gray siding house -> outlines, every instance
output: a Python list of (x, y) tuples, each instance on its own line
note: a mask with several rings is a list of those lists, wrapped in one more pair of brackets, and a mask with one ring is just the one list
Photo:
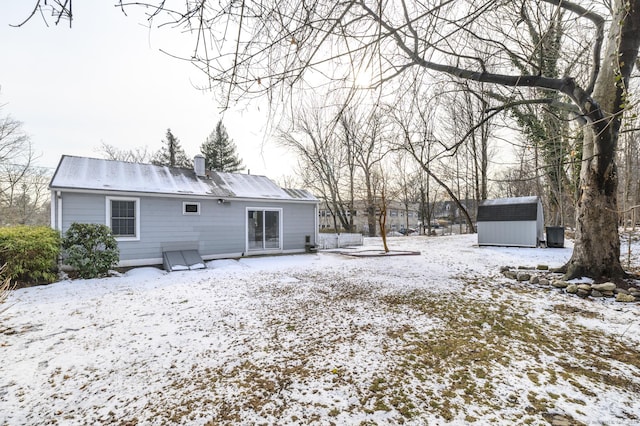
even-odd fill
[(265, 176), (204, 171), (204, 157), (196, 156), (194, 170), (65, 155), (61, 159), (50, 184), (51, 194), (51, 226), (63, 234), (73, 222), (105, 224), (111, 228), (118, 242), (120, 251), (120, 266), (162, 265), (164, 253), (173, 251), (196, 250), (204, 260), (255, 255), (304, 252), (307, 247), (316, 245), (318, 200), (307, 191), (281, 188)]
[(481, 247), (487, 245), (502, 246), (537, 247), (544, 239), (544, 223), (542, 203), (539, 197), (534, 196), (506, 198), (482, 201), (478, 206), (477, 223), (478, 243)]

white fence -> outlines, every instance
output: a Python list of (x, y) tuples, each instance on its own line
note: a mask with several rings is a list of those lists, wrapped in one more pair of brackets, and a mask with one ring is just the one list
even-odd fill
[(359, 246), (363, 245), (363, 237), (361, 234), (353, 233), (331, 234), (325, 233), (318, 233), (318, 240), (317, 244), (319, 249), (324, 249), (341, 248), (349, 246)]

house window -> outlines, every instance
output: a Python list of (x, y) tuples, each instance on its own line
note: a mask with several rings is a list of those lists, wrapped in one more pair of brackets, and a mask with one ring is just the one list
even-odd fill
[(107, 197), (106, 202), (106, 220), (107, 224), (111, 229), (114, 236), (118, 241), (133, 240), (139, 240), (140, 219), (139, 206), (139, 198), (134, 198)]
[(247, 208), (247, 250), (262, 250), (281, 249), (281, 244), (282, 224), (281, 220), (282, 216), (282, 209), (259, 209)]
[(200, 213), (200, 203), (196, 202), (183, 202), (183, 215), (199, 215)]

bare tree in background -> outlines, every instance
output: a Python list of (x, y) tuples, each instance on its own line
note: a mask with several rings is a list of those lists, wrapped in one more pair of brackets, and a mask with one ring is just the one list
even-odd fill
[(350, 146), (345, 142), (346, 137), (340, 130), (340, 113), (331, 114), (330, 110), (325, 116), (323, 109), (314, 104), (302, 109), (295, 119), (292, 130), (281, 130), (279, 137), (281, 145), (293, 151), (299, 157), (299, 172), (302, 177), (305, 187), (311, 189), (323, 199), (333, 219), (336, 232), (344, 229), (350, 232), (352, 228), (351, 215), (353, 208), (353, 161), (349, 160), (354, 156), (349, 152)]
[(381, 172), (381, 163), (385, 156), (389, 152), (387, 139), (389, 135), (385, 134), (386, 128), (385, 113), (375, 104), (367, 108), (362, 106), (357, 108), (351, 107), (343, 111), (341, 120), (347, 140), (349, 140), (353, 151), (353, 161), (357, 167), (357, 171), (360, 182), (355, 185), (360, 191), (359, 198), (364, 200), (367, 216), (368, 236), (372, 237), (376, 236), (377, 223), (376, 216), (379, 204), (378, 195), (384, 182)]
[[(637, 61), (640, 42), (640, 0), (611, 0), (605, 4), (594, 1), (532, 0), (517, 2), (498, 2), (491, 0), (429, 0), (422, 2), (403, 0), (397, 2), (349, 0), (344, 2), (291, 0), (220, 2), (204, 1), (183, 3), (175, 10), (169, 10), (164, 1), (148, 3), (150, 19), (184, 28), (194, 35), (195, 49), (189, 59), (209, 76), (212, 85), (222, 83), (226, 89), (225, 106), (232, 100), (265, 94), (276, 100), (280, 89), (284, 93), (320, 78), (346, 82), (353, 80), (356, 72), (367, 68), (378, 78), (374, 84), (392, 86), (395, 79), (415, 67), (463, 80), (471, 80), (491, 84), (505, 96), (535, 100), (524, 88), (535, 88), (560, 94), (561, 101), (571, 104), (584, 121), (579, 197), (577, 202), (575, 243), (572, 257), (566, 266), (566, 277), (620, 277), (624, 275), (619, 256), (617, 177), (615, 154), (624, 112), (630, 104), (629, 79)], [(510, 66), (513, 56), (529, 64), (536, 51), (521, 40), (523, 9), (540, 24), (562, 14), (572, 44), (561, 51), (560, 75), (549, 75), (544, 68), (528, 74)], [(70, 1), (57, 9), (71, 17)], [(578, 61), (585, 61), (584, 67), (572, 67)]]
[[(454, 187), (446, 182), (446, 178), (442, 170), (444, 161), (450, 159), (457, 148), (449, 146), (436, 136), (434, 128), (439, 119), (436, 115), (436, 106), (432, 104), (436, 98), (431, 96), (428, 91), (417, 90), (412, 97), (413, 101), (407, 105), (396, 105), (389, 107), (388, 113), (393, 119), (398, 135), (392, 144), (395, 149), (403, 149), (411, 156), (431, 180), (441, 187), (455, 204), (462, 215), (471, 232), (476, 232), (471, 216), (457, 194)], [(428, 226), (430, 234), (430, 223)]]
[(49, 200), (48, 183), (50, 179), (49, 172), (45, 169), (34, 166), (35, 155), (29, 138), (22, 128), (22, 123), (7, 115), (0, 117), (0, 226), (24, 224), (46, 224), (49, 218), (46, 214), (47, 204)]
[(144, 147), (139, 147), (128, 149), (121, 149), (109, 144), (102, 142), (96, 151), (105, 159), (138, 163), (147, 163), (151, 161), (151, 154), (146, 146)]

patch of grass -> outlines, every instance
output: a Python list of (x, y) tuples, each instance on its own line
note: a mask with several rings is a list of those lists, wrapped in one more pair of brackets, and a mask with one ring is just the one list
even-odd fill
[[(563, 327), (555, 327), (537, 317), (517, 295), (520, 290), (510, 289), (508, 297), (496, 290), (486, 290), (492, 297), (474, 297), (473, 288), (483, 285), (470, 279), (466, 293), (436, 294), (427, 290), (378, 292), (379, 283), (359, 282), (357, 276), (309, 274), (295, 276), (314, 300), (291, 301), (296, 294), (294, 285), (265, 286), (259, 290), (264, 304), (261, 335), (267, 338), (256, 349), (268, 353), (269, 357), (243, 360), (233, 367), (210, 367), (204, 362), (185, 373), (176, 372), (168, 387), (181, 397), (154, 408), (157, 419), (185, 422), (196, 412), (206, 412), (214, 425), (246, 423), (246, 413), (250, 412), (269, 423), (299, 422), (306, 424), (351, 414), (360, 416), (362, 425), (377, 424), (370, 417), (382, 410), (390, 423), (422, 423), (435, 418), (435, 424), (462, 419), (468, 423), (537, 424), (561, 401), (574, 406), (574, 417), (604, 388), (639, 394), (640, 350), (601, 333), (579, 326), (570, 318), (578, 316), (591, 318), (592, 312), (558, 304), (549, 314), (565, 317)], [(373, 349), (363, 346), (373, 338), (377, 349), (384, 354), (384, 363), (369, 365), (365, 372), (349, 370), (348, 360), (362, 355), (360, 351)], [(548, 384), (572, 387), (583, 395), (571, 398), (544, 390)], [(381, 322), (345, 319), (357, 312), (366, 312), (391, 318)], [(292, 405), (305, 408), (305, 417), (287, 410)], [(346, 394), (355, 402), (342, 405), (336, 396)], [(394, 322), (395, 314), (413, 320)], [(625, 374), (619, 365), (627, 365), (632, 373)], [(526, 383), (524, 393), (517, 383)], [(521, 364), (532, 368), (518, 370)], [(434, 327), (419, 326), (428, 322)]]

